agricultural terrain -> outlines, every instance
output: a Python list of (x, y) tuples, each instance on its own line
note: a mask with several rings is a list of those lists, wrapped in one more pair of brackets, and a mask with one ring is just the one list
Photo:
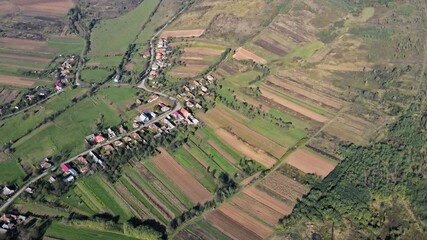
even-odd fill
[[(425, 206), (426, 176), (426, 132), (427, 4), (424, 0), (349, 1), (333, 0), (238, 0), (230, 1), (208, 0), (186, 1), (162, 0), (116, 0), (0, 1), (0, 105), (14, 110), (0, 119), (0, 187), (31, 187), (18, 195), (7, 211), (16, 210), (35, 218), (30, 233), (54, 239), (246, 239), (425, 239), (427, 215)], [(55, 81), (52, 72), (67, 55), (75, 55), (79, 60), (75, 66), (76, 80), (37, 104), (26, 104), (24, 109), (14, 108), (24, 98), (33, 97), (27, 92), (48, 88), (53, 90)], [(0, 196), (0, 203), (6, 202), (9, 196)], [(14, 17), (6, 13), (13, 10), (18, 14)]]

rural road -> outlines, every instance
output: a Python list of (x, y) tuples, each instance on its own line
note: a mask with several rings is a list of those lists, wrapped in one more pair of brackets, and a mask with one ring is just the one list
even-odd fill
[[(110, 139), (104, 143), (96, 146), (90, 149), (80, 153), (62, 162), (58, 166), (62, 164), (69, 163), (77, 159), (79, 156), (88, 154), (90, 151), (94, 151), (106, 145), (111, 144), (115, 141), (119, 140), (123, 137), (132, 133), (139, 131), (148, 126), (165, 118), (165, 117), (178, 110), (181, 109), (181, 103), (177, 99), (162, 92), (155, 91), (150, 89), (146, 86), (147, 74), (143, 76), (141, 83), (137, 87), (146, 91), (169, 99), (173, 101), (175, 105), (173, 109), (168, 111), (149, 121), (140, 127), (129, 132), (129, 133), (117, 136), (116, 138)], [(17, 198), (24, 192), (27, 187), (36, 182), (47, 175), (48, 175), (49, 171), (47, 169), (45, 172), (32, 179), (28, 182), (11, 197), (0, 207), (0, 213), (5, 211), (13, 202)], [(153, 43), (156, 37), (174, 20), (188, 7), (186, 6), (181, 10), (164, 25), (150, 40), (151, 57), (148, 69), (149, 71), (154, 61), (154, 45)], [(47, 98), (42, 101), (44, 102), (49, 98), (60, 93), (61, 92), (56, 93), (51, 95)], [(28, 108), (20, 111), (21, 112), (26, 110), (35, 105), (33, 105)], [(9, 117), (11, 115), (3, 117)], [(38, 104), (42, 102), (36, 103)]]

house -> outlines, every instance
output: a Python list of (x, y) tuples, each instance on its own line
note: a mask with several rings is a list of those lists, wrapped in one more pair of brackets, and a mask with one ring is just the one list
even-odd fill
[(119, 133), (122, 134), (122, 135), (127, 133), (127, 132), (124, 126), (122, 124), (119, 128)]
[(120, 141), (118, 140), (114, 142), (114, 146), (117, 147), (122, 147), (124, 144)]
[(167, 104), (163, 103), (160, 103), (159, 105), (162, 112), (166, 112), (166, 111), (170, 110), (170, 108)]
[(209, 82), (211, 85), (214, 80), (214, 77), (210, 75), (207, 75), (206, 78)]
[(142, 141), (142, 139), (140, 135), (135, 132), (132, 132), (130, 135), (131, 137), (137, 141)]
[(114, 79), (114, 82), (118, 83), (121, 79), (121, 75), (117, 74)]
[(139, 127), (139, 126), (138, 122), (133, 122), (133, 128), (135, 129)]
[(128, 143), (132, 141), (132, 140), (129, 136), (125, 136), (123, 139), (124, 141)]
[(109, 145), (105, 145), (104, 147), (103, 145), (101, 152), (103, 152), (104, 155), (111, 155), (112, 151), (114, 151), (114, 150), (113, 146)]
[(47, 169), (51, 167), (52, 165), (50, 162), (46, 161), (44, 162), (40, 165), (41, 169)]
[(150, 112), (151, 118), (152, 119), (158, 116), (157, 115), (157, 114), (153, 112)]
[(62, 171), (67, 174), (68, 174), (71, 168), (72, 167), (68, 164), (61, 164), (60, 166)]
[(147, 116), (149, 115), (145, 113), (141, 113), (143, 114), (140, 114), (139, 119), (140, 121), (145, 123), (146, 122), (149, 120), (151, 116)]
[(151, 54), (149, 49), (147, 49), (142, 52), (142, 56), (143, 58), (147, 58), (150, 57)]
[(150, 73), (151, 76), (156, 76), (157, 75), (157, 71), (155, 70), (151, 70)]
[(94, 153), (91, 151), (89, 153), (90, 158), (91, 156), (93, 160), (93, 161), (98, 164), (102, 166), (103, 167), (104, 167), (103, 164), (102, 160)]
[(107, 140), (100, 134), (96, 136), (95, 137), (95, 142), (98, 143), (98, 144), (103, 142)]
[(108, 137), (109, 139), (114, 138), (116, 137), (116, 133), (110, 128), (107, 129), (108, 135)]
[(186, 104), (187, 107), (190, 108), (194, 107), (194, 104), (189, 101), (187, 101)]
[(2, 195), (6, 196), (10, 196), (11, 195), (15, 192), (16, 188), (15, 186), (5, 186), (2, 191)]
[(155, 64), (153, 64), (151, 68), (153, 70), (157, 71), (159, 68), (159, 66)]
[(51, 176), (48, 181), (52, 184), (52, 183), (56, 181), (56, 179), (52, 176)]
[(180, 112), (184, 118), (189, 118), (187, 117), (191, 116), (191, 112), (190, 114), (185, 108), (181, 108), (180, 111)]
[(140, 105), (144, 103), (144, 99), (142, 98), (137, 98), (136, 100), (136, 104), (139, 104)]
[(208, 90), (204, 85), (203, 87), (202, 85), (201, 90), (206, 93)]
[(151, 95), (150, 97), (149, 95), (148, 102), (149, 103), (150, 103), (158, 99), (160, 97), (157, 95)]
[(79, 156), (77, 159), (77, 163), (81, 165), (87, 165), (88, 163), (85, 157), (83, 156)]
[(58, 82), (55, 83), (55, 87), (58, 91), (61, 90), (62, 90), (63, 86), (63, 84), (62, 83), (58, 81)]
[(25, 190), (25, 192), (30, 193), (28, 194), (33, 194), (33, 189), (29, 187), (28, 186)]

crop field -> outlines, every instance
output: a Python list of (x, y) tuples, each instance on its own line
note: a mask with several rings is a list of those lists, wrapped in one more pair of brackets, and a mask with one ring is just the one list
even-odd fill
[(235, 52), (233, 56), (234, 59), (239, 60), (252, 60), (257, 63), (264, 64), (268, 63), (267, 62), (266, 60), (247, 50), (241, 47), (239, 47)]
[(181, 78), (189, 78), (197, 76), (205, 70), (211, 65), (217, 61), (218, 61), (221, 54), (225, 49), (225, 47), (217, 44), (212, 44), (206, 43), (202, 41), (194, 41), (194, 42), (182, 44), (183, 45), (174, 45), (181, 48), (183, 53), (176, 59), (184, 63), (182, 65), (175, 67), (167, 73), (172, 77)]
[(4, 75), (0, 75), (0, 85), (10, 85), (20, 87), (29, 87), (33, 86), (35, 82), (32, 80), (27, 78), (11, 76)]
[(206, 219), (213, 225), (231, 237), (236, 239), (265, 239), (273, 233), (273, 230), (266, 225), (259, 221), (255, 219), (246, 213), (234, 206), (228, 203), (223, 203), (218, 209), (213, 211), (206, 215)]
[(153, 204), (156, 205), (163, 205), (167, 208), (160, 212), (169, 212), (169, 215), (179, 215), (188, 208), (192, 204), (185, 204), (190, 201), (182, 200), (181, 195), (184, 195), (173, 185), (165, 185), (170, 182), (164, 182), (160, 180), (141, 163), (135, 163), (135, 169), (131, 169), (126, 173), (125, 180), (127, 181), (139, 191), (144, 193), (148, 196), (152, 196), (153, 201), (158, 200), (159, 204)]
[[(0, 74), (15, 76), (22, 76), (25, 71), (34, 70), (43, 70), (51, 63), (52, 58), (60, 54), (64, 55), (75, 54), (80, 54), (85, 44), (83, 39), (78, 37), (63, 37), (51, 36), (45, 41), (32, 40), (12, 38), (0, 38)], [(30, 83), (28, 83), (23, 85), (23, 87), (28, 87)]]
[(36, 13), (42, 15), (57, 15), (62, 16), (66, 14), (70, 8), (74, 7), (75, 3), (71, 0), (44, 0), (40, 1), (22, 0), (17, 0), (10, 3), (13, 4), (12, 8), (23, 12), (28, 14), (32, 14)]
[[(159, 2), (158, 0), (148, 0), (143, 2), (136, 8), (122, 16), (112, 19), (105, 20), (95, 26), (91, 35), (91, 50), (88, 55), (89, 59), (89, 64), (92, 62), (97, 65), (102, 66), (113, 66), (118, 65), (124, 53), (126, 52), (128, 45), (136, 40), (143, 26), (149, 18), (150, 14), (154, 11)], [(114, 57), (114, 59), (110, 59), (110, 57)], [(113, 56), (119, 56), (118, 58)]]
[(202, 219), (201, 219), (196, 222), (188, 227), (179, 232), (173, 239), (180, 240), (197, 240), (201, 238), (205, 240), (227, 240), (231, 239), (219, 230), (214, 227), (204, 220)]
[(210, 110), (205, 114), (199, 114), (198, 116), (210, 127), (215, 130), (221, 128), (225, 129), (231, 133), (236, 135), (244, 141), (257, 148), (269, 153), (275, 157), (279, 158), (286, 152), (286, 148), (273, 141), (261, 134), (245, 126), (250, 120), (239, 114), (226, 109), (226, 107), (217, 107), (217, 108)]
[(101, 213), (104, 211), (109, 212), (116, 216), (120, 216), (120, 221), (126, 221), (132, 217), (131, 211), (119, 194), (116, 193), (111, 185), (101, 176), (97, 175), (94, 175), (82, 181), (77, 183), (77, 185), (84, 195), (93, 203), (102, 209)]
[(160, 149), (161, 153), (151, 159), (156, 166), (172, 181), (176, 184), (183, 193), (194, 203), (203, 203), (211, 199), (211, 194), (195, 179), (164, 150)]
[(323, 178), (327, 176), (335, 167), (336, 164), (306, 150), (297, 150), (286, 158), (285, 162), (297, 168), (306, 173), (312, 173), (317, 175)]
[(55, 239), (74, 240), (78, 239), (83, 240), (97, 239), (114, 240), (120, 239), (121, 240), (135, 240), (136, 238), (129, 237), (120, 233), (116, 232), (106, 231), (99, 230), (68, 225), (61, 223), (57, 222), (53, 222), (51, 226), (47, 230), (45, 236), (50, 237)]
[(18, 96), (21, 91), (17, 89), (12, 89), (0, 88), (0, 105), (7, 104), (13, 102), (17, 96)]

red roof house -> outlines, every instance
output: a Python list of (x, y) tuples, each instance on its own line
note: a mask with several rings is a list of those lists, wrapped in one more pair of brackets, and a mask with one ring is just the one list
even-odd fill
[(68, 173), (71, 168), (69, 165), (70, 164), (61, 164), (61, 168), (64, 173)]

